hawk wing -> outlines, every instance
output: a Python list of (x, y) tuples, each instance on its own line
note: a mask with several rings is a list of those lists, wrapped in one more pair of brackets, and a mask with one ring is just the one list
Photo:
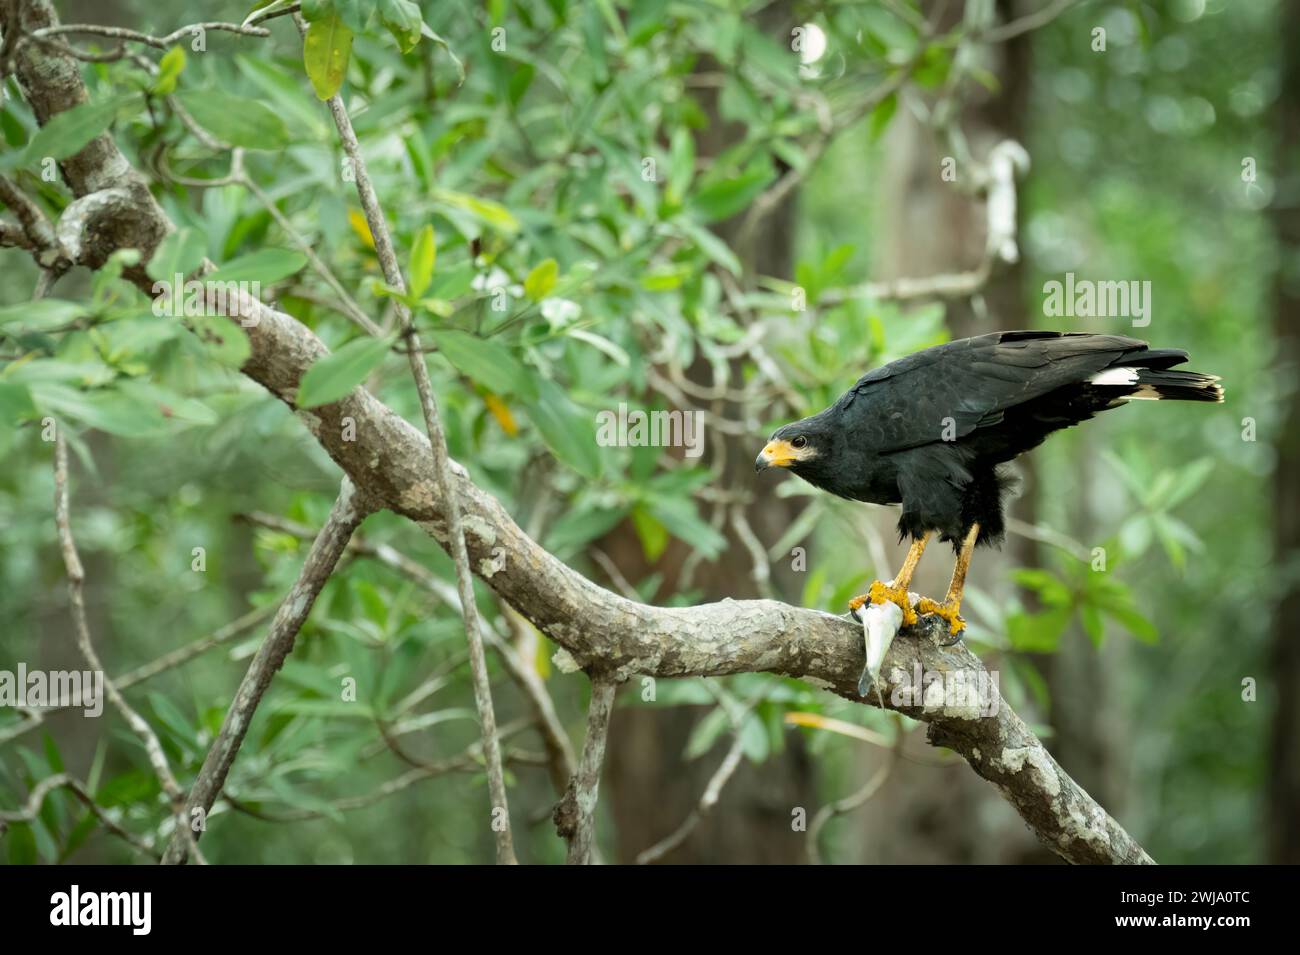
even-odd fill
[(1146, 367), (1164, 367), (1187, 359), (1181, 351), (1148, 351), (1146, 342), (1122, 336), (1013, 330), (964, 339), (927, 349), (867, 373), (837, 402), (855, 435), (876, 453), (888, 453), (967, 436), (978, 429), (999, 424), (1006, 410), (1067, 385), (1085, 383), (1092, 375), (1128, 360)]

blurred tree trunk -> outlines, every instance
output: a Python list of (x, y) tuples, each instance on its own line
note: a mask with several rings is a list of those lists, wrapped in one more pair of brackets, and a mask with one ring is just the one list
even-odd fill
[[(704, 707), (624, 707), (613, 717), (604, 785), (615, 824), (618, 862), (632, 862), (637, 854), (671, 834), (692, 811), (731, 741), (727, 734), (703, 757), (687, 762), (684, 754), (692, 730), (707, 711)], [(664, 858), (669, 863), (788, 864), (806, 861), (805, 835), (791, 828), (791, 810), (814, 804), (813, 773), (799, 734), (789, 733), (785, 750), (756, 766), (745, 759), (723, 792), (720, 802), (682, 845)], [(747, 247), (735, 245), (741, 215), (714, 229), (734, 249), (749, 277), (759, 274), (787, 277), (792, 274), (796, 190), (774, 209)], [(717, 560), (700, 564), (688, 586), (704, 601), (759, 596), (749, 552), (727, 522), (720, 529), (728, 541)], [(634, 529), (626, 522), (600, 542), (628, 578), (636, 581), (659, 571), (665, 575), (659, 596), (680, 592), (679, 573), (691, 550), (675, 538), (658, 561), (648, 565)], [(719, 488), (755, 488), (752, 461), (765, 435), (735, 436), (711, 430), (706, 433), (704, 465), (724, 461)], [(718, 110), (718, 90), (706, 87), (696, 94), (711, 123), (697, 135), (696, 152), (704, 162), (744, 137), (744, 126), (723, 123)], [(765, 543), (777, 539), (797, 514), (797, 505), (758, 488), (763, 503), (746, 509), (757, 538)], [(770, 37), (790, 36), (792, 6), (783, 0), (763, 10), (759, 25)], [(774, 588), (788, 599), (799, 593), (784, 562), (772, 567)], [(698, 361), (686, 376), (700, 385), (711, 386), (707, 364)], [(705, 59), (696, 71), (707, 72), (718, 67)], [(738, 420), (735, 407), (724, 407), (723, 415)]]
[(1300, 864), (1300, 699), (1295, 688), (1300, 685), (1300, 642), (1293, 623), (1300, 615), (1300, 585), (1296, 572), (1300, 554), (1300, 416), (1300, 390), (1295, 387), (1296, 370), (1300, 367), (1300, 194), (1300, 56), (1300, 2), (1289, 0), (1282, 6), (1281, 89), (1278, 98), (1279, 145), (1276, 166), (1278, 174), (1273, 217), (1279, 248), (1275, 311), (1280, 377), (1292, 385), (1282, 417), (1277, 440), (1277, 468), (1274, 478), (1274, 532), (1276, 565), (1284, 570), (1284, 588), (1274, 616), (1272, 675), (1277, 698), (1272, 741), (1270, 784), (1268, 789), (1270, 862)]
[[(859, 837), (865, 861), (893, 863), (1001, 863), (1050, 860), (1011, 812), (972, 773), (933, 767), (927, 763), (900, 761), (887, 785), (861, 815)], [(948, 146), (904, 108), (900, 108), (887, 137), (880, 195), (886, 204), (881, 223), (885, 240), (873, 278), (917, 277), (976, 268), (983, 253), (986, 231), (983, 201), (956, 187), (969, 172), (957, 166), (958, 183), (944, 182), (939, 172)], [(984, 64), (999, 80), (998, 90), (990, 93), (967, 79), (969, 104), (956, 115), (975, 158), (983, 159), (994, 145), (1007, 138), (1025, 144), (1031, 59), (1031, 32), (989, 50), (991, 61)], [(954, 338), (1035, 326), (1035, 317), (1026, 311), (1024, 257), (1014, 265), (999, 265), (981, 293), (983, 310), (964, 300), (949, 302), (945, 322)], [(981, 551), (972, 567), (972, 585), (993, 592), (1008, 586), (1005, 571), (1010, 566), (1032, 566), (1038, 563), (1035, 542), (1010, 535), (1001, 553)], [(954, 556), (946, 544), (927, 550), (913, 590), (941, 596), (947, 586)], [(1035, 522), (1035, 479), (1030, 457), (1015, 463), (1024, 485), (1009, 512), (1025, 522)], [(1023, 3), (998, 0), (998, 19), (1004, 23), (1024, 13)], [(943, 27), (954, 26), (963, 14), (962, 5), (947, 5)], [(867, 758), (862, 777), (867, 778), (886, 755), (877, 753)], [(882, 531), (892, 536), (893, 513), (881, 518)], [(1023, 224), (1023, 198), (1018, 206)]]

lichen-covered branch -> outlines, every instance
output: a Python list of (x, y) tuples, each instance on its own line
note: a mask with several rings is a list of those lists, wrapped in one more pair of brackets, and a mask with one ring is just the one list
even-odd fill
[(603, 674), (593, 676), (585, 740), (579, 763), (567, 790), (554, 811), (554, 820), (558, 831), (569, 843), (566, 860), (569, 865), (591, 865), (595, 839), (595, 813), (600, 779), (617, 685), (615, 681)]

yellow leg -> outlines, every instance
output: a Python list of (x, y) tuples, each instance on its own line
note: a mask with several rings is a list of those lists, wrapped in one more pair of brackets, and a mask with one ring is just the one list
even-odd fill
[(917, 611), (922, 615), (937, 614), (949, 623), (950, 634), (956, 635), (965, 628), (965, 623), (959, 615), (960, 606), (966, 577), (969, 567), (973, 550), (980, 531), (979, 523), (974, 523), (966, 535), (957, 558), (949, 588), (944, 602), (940, 604), (928, 598), (922, 598), (917, 605)]
[(872, 583), (868, 593), (854, 597), (849, 603), (850, 610), (855, 613), (863, 606), (868, 603), (894, 602), (903, 611), (903, 626), (910, 626), (916, 623), (917, 617), (908, 598), (908, 591), (910, 583), (926, 545), (929, 535), (928, 531), (914, 540), (899, 572), (893, 580), (887, 584), (878, 580)]

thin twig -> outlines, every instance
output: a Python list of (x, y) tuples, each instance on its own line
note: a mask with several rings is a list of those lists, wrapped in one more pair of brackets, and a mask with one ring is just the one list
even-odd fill
[(249, 176), (241, 170), (237, 181), (255, 195), (298, 249), (306, 256), (310, 265), (335, 294), (345, 315), (370, 335), (383, 338), (384, 332), (361, 308), (334, 273), (316, 252), (313, 246), (292, 224), (286, 215), (280, 211), (274, 200)]
[(980, 39), (992, 43), (999, 43), (1047, 25), (1074, 5), (1079, 0), (1055, 0), (1042, 9), (984, 33)]
[(766, 597), (774, 597), (771, 581), (771, 570), (767, 555), (761, 543), (749, 523), (743, 505), (734, 503), (730, 509), (730, 523), (737, 536), (750, 554), (753, 565), (751, 575), (760, 595)]
[[(343, 553), (354, 531), (369, 513), (349, 479), (344, 477), (340, 491), (329, 516), (309, 551), (299, 576), (280, 605), (267, 636), (254, 657), (227, 712), (219, 734), (212, 744), (186, 801), (185, 821), (198, 816), (205, 819), (222, 788), (259, 704), (275, 675), (292, 649), (296, 636)], [(184, 861), (187, 847), (184, 839), (173, 837), (164, 856), (164, 864), (178, 864)], [(191, 827), (183, 822), (182, 828), (188, 831)]]
[[(488, 641), (496, 651), (508, 674), (528, 699), (552, 765), (552, 779), (558, 795), (562, 795), (575, 767), (572, 747), (556, 712), (553, 700), (535, 671), (525, 663), (525, 657), (489, 628), (484, 628)], [(455, 589), (421, 564), (387, 544), (375, 544), (356, 535), (349, 543), (348, 551), (375, 559), (423, 587), (456, 612), (460, 611), (459, 596)], [(250, 512), (239, 517), (254, 524), (301, 538), (311, 536), (307, 526), (264, 512)], [(417, 704), (445, 682), (443, 674), (435, 674), (420, 687), (397, 705), (396, 710), (402, 712)], [(508, 605), (503, 603), (501, 609), (506, 625), (520, 642), (533, 633), (528, 622)]]
[[(55, 483), (55, 518), (61, 550), (68, 580), (68, 588), (78, 646), (91, 670), (103, 674), (105, 669), (92, 643), (83, 594), (85, 576), (72, 533), (69, 512), (67, 450), (62, 425), (55, 427), (54, 479)], [(143, 743), (150, 763), (175, 813), (184, 802), (184, 792), (172, 772), (158, 737), (148, 723), (127, 702), (113, 681), (105, 676), (103, 683), (104, 690), (112, 704)], [(177, 831), (189, 831), (183, 820), (177, 819)]]
[(573, 776), (564, 796), (554, 810), (553, 817), (558, 833), (568, 841), (567, 864), (590, 865), (595, 844), (594, 827), (599, 784), (616, 690), (616, 680), (604, 674), (594, 674), (592, 678), (591, 700), (589, 705), (586, 735), (577, 771)]
[(899, 91), (910, 78), (925, 51), (924, 37), (917, 55), (901, 66), (893, 76), (873, 90), (857, 104), (844, 120), (824, 131), (805, 152), (805, 162), (798, 168), (791, 167), (771, 186), (756, 198), (749, 207), (738, 231), (735, 245), (739, 248), (746, 248), (765, 219), (778, 207), (812, 170), (838, 134), (860, 121), (885, 100)]
[(984, 250), (978, 265), (969, 271), (940, 274), (922, 278), (901, 278), (877, 282), (869, 282), (848, 288), (827, 290), (818, 297), (819, 306), (834, 306), (855, 299), (903, 301), (937, 298), (942, 299), (970, 297), (980, 291), (988, 283), (997, 262), (1016, 262), (1018, 258), (1015, 179), (1028, 168), (1029, 158), (1022, 146), (1011, 140), (1004, 140), (990, 151), (986, 166), (973, 173), (985, 182), (987, 230)]
[(697, 803), (676, 830), (667, 837), (638, 854), (636, 861), (639, 866), (657, 861), (680, 846), (709, 814), (720, 799), (721, 793), (739, 766), (744, 750), (742, 730), (750, 711), (764, 699), (767, 694), (761, 694), (743, 705), (735, 702), (719, 687), (712, 683), (706, 683), (709, 689), (719, 701), (728, 719), (731, 728), (732, 742), (723, 759), (709, 780)]
[[(432, 453), (434, 483), (445, 508), (447, 542), (456, 569), (457, 585), (469, 648), (473, 688), (483, 737), (498, 863), (516, 863), (509, 823), (509, 812), (481, 628), (461, 516), (458, 487), (452, 471), (441, 420), (417, 332), (409, 308), (397, 298), (396, 313), (409, 349), (408, 359), (415, 382)], [(387, 284), (403, 294), (406, 288), (387, 224), (342, 97), (336, 94), (327, 101), (344, 151), (352, 165), (357, 192)], [(304, 36), (307, 24), (298, 13), (294, 19)]]
[(202, 22), (181, 27), (163, 36), (155, 36), (120, 27), (85, 24), (58, 25), (35, 30), (29, 36), (39, 39), (66, 34), (94, 35), (121, 41), (142, 43), (157, 49), (165, 50), (179, 40), (193, 36), (198, 32), (221, 31), (249, 36), (270, 37), (270, 31), (265, 28), (225, 22)]
[[(185, 664), (216, 647), (229, 642), (266, 620), (275, 610), (275, 605), (268, 605), (249, 612), (206, 636), (133, 669), (113, 679), (119, 690), (126, 690), (159, 674)], [(66, 705), (59, 704), (30, 711), (32, 719), (28, 722), (0, 731), (0, 746), (42, 724), (44, 718), (70, 708)]]
[(900, 722), (895, 728), (896, 736), (887, 761), (856, 792), (824, 806), (815, 815), (809, 827), (807, 847), (812, 864), (821, 864), (822, 860), (818, 844), (821, 832), (830, 820), (858, 809), (872, 799), (880, 790), (891, 774), (899, 759), (906, 737)]
[(58, 788), (67, 788), (85, 805), (107, 831), (127, 842), (138, 851), (157, 862), (160, 854), (144, 840), (119, 825), (95, 800), (83, 783), (65, 773), (58, 773), (41, 780), (32, 790), (24, 809), (16, 811), (0, 811), (0, 836), (9, 825), (27, 823), (35, 821), (48, 794)]
[(571, 743), (557, 714), (554, 703), (541, 678), (529, 662), (529, 658), (522, 650), (538, 638), (528, 621), (507, 604), (501, 603), (502, 614), (516, 638), (519, 648), (513, 647), (488, 630), (489, 638), (511, 678), (526, 696), (533, 711), (534, 719), (548, 756), (551, 780), (557, 796), (563, 796), (568, 780), (575, 771), (575, 757)]

